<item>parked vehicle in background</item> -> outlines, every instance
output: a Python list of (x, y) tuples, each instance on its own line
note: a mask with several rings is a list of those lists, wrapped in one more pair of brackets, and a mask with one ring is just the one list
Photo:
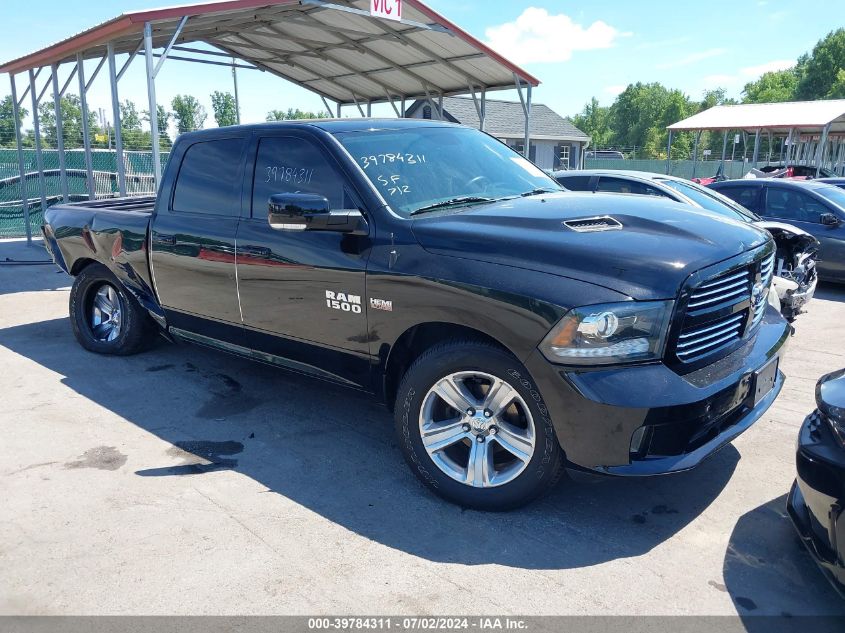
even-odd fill
[(788, 496), (787, 510), (801, 540), (825, 575), (845, 598), (845, 369), (822, 377), (816, 385), (817, 409), (805, 419), (799, 434), (796, 459), (797, 477)]
[(555, 179), (567, 189), (581, 191), (621, 193), (656, 196), (708, 210), (735, 220), (752, 223), (771, 232), (777, 245), (776, 276), (774, 282), (778, 306), (784, 316), (790, 321), (794, 320), (813, 296), (817, 284), (816, 259), (819, 243), (812, 235), (797, 227), (779, 222), (765, 221), (727, 197), (694, 182), (677, 177), (647, 172), (616, 170), (580, 170), (555, 173)]
[(831, 177), (829, 178), (823, 178), (817, 179), (814, 181), (820, 183), (829, 184), (841, 188), (845, 188), (845, 177)]
[(368, 391), (393, 407), (397, 440), (414, 474), (433, 491), (463, 506), (496, 510), (522, 505), (554, 485), (565, 466), (614, 476), (659, 474), (691, 469), (752, 425), (772, 404), (784, 382), (778, 363), (791, 328), (766, 301), (776, 261), (773, 238), (758, 228), (633, 197), (617, 199), (568, 192), (515, 151), (480, 131), (438, 121), (346, 119), (226, 127), (182, 135), (175, 143), (156, 199), (111, 199), (50, 207), (43, 230), (48, 248), (61, 268), (75, 276), (70, 299), (71, 324), (80, 345), (94, 352), (119, 355), (140, 351), (158, 329), (174, 337)]
[(593, 159), (624, 160), (625, 156), (622, 152), (614, 150), (594, 150), (585, 152), (585, 159)]
[(757, 180), (733, 180), (714, 183), (707, 187), (726, 196), (765, 219), (783, 221), (802, 229), (816, 237), (820, 243), (817, 266), (820, 278), (824, 280), (845, 283), (845, 191), (835, 186), (814, 181), (800, 181), (784, 179), (761, 179)]
[(781, 163), (768, 165), (761, 167), (758, 171), (769, 175), (766, 177), (788, 178), (816, 179), (817, 173), (819, 177), (831, 177), (836, 175), (830, 170), (823, 167), (817, 170), (816, 166), (795, 164), (785, 164)]

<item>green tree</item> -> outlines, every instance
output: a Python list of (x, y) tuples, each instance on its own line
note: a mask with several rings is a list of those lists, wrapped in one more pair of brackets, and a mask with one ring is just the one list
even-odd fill
[[(69, 94), (61, 97), (60, 104), (62, 123), (63, 138), (66, 148), (82, 147), (82, 109), (79, 95)], [(55, 110), (52, 100), (40, 104), (39, 109), (41, 135), (44, 146), (53, 148), (57, 147), (56, 123)], [(88, 112), (88, 123), (92, 141), (95, 134), (100, 133), (95, 112)]]
[(171, 105), (179, 134), (201, 129), (203, 126), (207, 117), (207, 113), (205, 109), (196, 98), (190, 95), (178, 95), (172, 99)]
[(833, 99), (841, 99), (845, 98), (845, 69), (840, 69), (837, 74), (836, 78), (829, 91), (826, 97)]
[(309, 111), (305, 111), (298, 109), (288, 108), (287, 111), (276, 109), (269, 111), (266, 116), (266, 121), (270, 122), (275, 121), (293, 120), (314, 119), (321, 119), (330, 118), (328, 114), (321, 111), (317, 113)]
[(783, 70), (764, 73), (759, 79), (746, 84), (742, 91), (743, 103), (766, 103), (783, 102), (795, 100), (799, 82), (797, 67)]
[(580, 113), (572, 117), (573, 124), (579, 129), (587, 134), (591, 137), (591, 145), (596, 148), (609, 147), (612, 143), (612, 131), (610, 125), (610, 108), (601, 106), (594, 96), (590, 102), (586, 104)]
[(845, 28), (840, 28), (831, 32), (816, 44), (805, 64), (798, 63), (802, 71), (797, 90), (797, 97), (802, 100), (812, 100), (830, 98), (830, 92), (837, 80), (839, 71), (845, 68)]
[(137, 109), (135, 103), (130, 100), (125, 100), (119, 104), (121, 120), (121, 130), (125, 132), (130, 131), (141, 131), (141, 119)]
[(236, 125), (238, 121), (238, 113), (234, 97), (231, 93), (227, 92), (214, 91), (211, 95), (212, 108), (215, 120), (220, 127)]
[[(16, 147), (15, 124), (12, 97), (8, 94), (0, 103), (0, 147)], [(19, 108), (19, 114), (22, 119), (29, 114), (27, 110), (23, 108)]]
[[(615, 143), (625, 147), (635, 146), (643, 148), (644, 155), (656, 157), (664, 157), (668, 135), (667, 126), (689, 116), (698, 110), (698, 106), (679, 90), (669, 89), (658, 83), (644, 84), (640, 82), (630, 85), (619, 95), (610, 109), (610, 125)], [(683, 134), (674, 136), (673, 152), (677, 155), (685, 155), (689, 153), (690, 147), (689, 135)]]

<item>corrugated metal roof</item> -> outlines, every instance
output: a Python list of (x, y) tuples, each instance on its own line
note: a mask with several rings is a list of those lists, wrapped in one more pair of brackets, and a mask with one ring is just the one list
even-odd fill
[(754, 131), (758, 129), (787, 131), (793, 127), (803, 133), (817, 133), (828, 124), (832, 124), (830, 132), (845, 132), (845, 100), (827, 100), (825, 101), (794, 102), (759, 104), (725, 105), (716, 106), (669, 126), (669, 130), (677, 131), (702, 130), (737, 130)]
[[(494, 136), (506, 138), (522, 138), (524, 134), (524, 111), (521, 103), (517, 102), (487, 99), (486, 103), (485, 130)], [(531, 136), (535, 138), (547, 137), (564, 140), (589, 141), (590, 137), (576, 127), (567, 119), (561, 116), (544, 104), (532, 104), (530, 128)], [(463, 97), (446, 97), (443, 101), (444, 113), (454, 121), (473, 127), (479, 127), (479, 118), (473, 98)], [(407, 114), (412, 116), (416, 110), (426, 105), (428, 101), (418, 100), (408, 109)]]
[(118, 54), (131, 53), (138, 48), (146, 21), (153, 24), (153, 45), (160, 49), (168, 44), (182, 16), (190, 16), (176, 44), (206, 43), (265, 70), (341, 103), (385, 101), (390, 98), (423, 96), (427, 92), (447, 95), (467, 93), (471, 88), (492, 90), (513, 88), (515, 74), (524, 82), (537, 86), (539, 81), (418, 0), (403, 0), (403, 22), (386, 20), (369, 15), (370, 0), (228, 0), (124, 14), (32, 54), (0, 65), (0, 72), (16, 73), (51, 64), (73, 61), (80, 52), (86, 59), (103, 57), (110, 41)]

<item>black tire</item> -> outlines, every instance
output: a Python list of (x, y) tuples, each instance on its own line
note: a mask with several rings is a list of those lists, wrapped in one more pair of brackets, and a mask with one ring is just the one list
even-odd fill
[[(473, 341), (451, 341), (430, 348), (415, 361), (403, 377), (397, 395), (395, 410), (395, 426), (402, 451), (412, 470), (422, 482), (440, 496), (464, 507), (488, 511), (504, 511), (524, 505), (553, 488), (559, 480), (564, 470), (565, 457), (557, 438), (546, 406), (527, 370), (509, 352), (490, 344)], [(521, 472), (509, 482), (491, 487), (478, 487), (457, 481), (436, 464), (424, 446), (420, 424), (420, 415), (426, 396), (435, 384), (443, 378), (459, 372), (480, 372), (502, 379), (517, 392), (533, 417), (534, 441), (533, 454)], [(472, 439), (464, 441), (469, 448), (460, 450), (471, 450)]]
[[(154, 338), (155, 328), (150, 318), (137, 301), (105, 266), (95, 263), (84, 268), (76, 277), (72, 286), (69, 301), (69, 314), (74, 335), (81, 346), (92, 352), (109, 355), (130, 355), (140, 352), (148, 346)], [(91, 320), (93, 304), (99, 289), (112, 287), (116, 293), (120, 309), (120, 322), (119, 333), (111, 340), (103, 340), (96, 335)]]

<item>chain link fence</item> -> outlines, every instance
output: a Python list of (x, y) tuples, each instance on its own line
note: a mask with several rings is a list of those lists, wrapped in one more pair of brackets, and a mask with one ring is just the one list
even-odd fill
[[(663, 174), (667, 173), (667, 161), (663, 159), (600, 159), (585, 158), (585, 169), (614, 169), (650, 172)], [(715, 176), (719, 169), (722, 160), (699, 160), (695, 166), (693, 160), (670, 160), (669, 175), (690, 179), (694, 177), (702, 178)], [(755, 164), (749, 160), (725, 160), (723, 172), (728, 179), (740, 179), (753, 168), (759, 168), (768, 165), (768, 161), (759, 161)]]
[[(23, 154), (25, 177), (25, 197), (22, 191), (17, 151), (13, 149), (0, 149), (0, 237), (20, 237), (26, 235), (24, 197), (28, 200), (32, 235), (38, 235), (43, 221), (43, 213), (35, 149), (24, 149)], [(127, 194), (131, 196), (155, 194), (152, 151), (125, 151), (124, 156)], [(116, 152), (112, 150), (92, 150), (92, 157), (95, 195), (98, 199), (119, 196)], [(67, 150), (64, 152), (67, 174), (68, 196), (70, 201), (88, 200), (87, 174), (83, 150)], [(58, 150), (43, 150), (45, 193), (48, 207), (62, 200), (62, 192)], [(162, 169), (166, 163), (170, 153), (161, 152)]]

